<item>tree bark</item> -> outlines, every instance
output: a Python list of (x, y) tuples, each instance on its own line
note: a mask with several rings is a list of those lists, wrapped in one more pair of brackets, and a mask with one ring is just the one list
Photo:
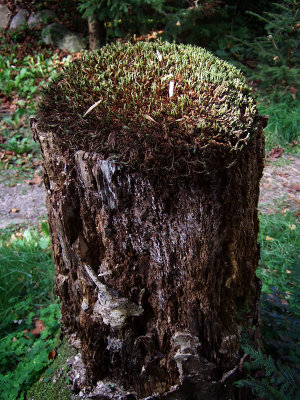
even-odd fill
[(257, 243), (259, 182), (263, 171), (264, 145), (261, 127), (236, 164), (209, 178), (198, 175), (171, 181), (165, 179), (144, 177), (143, 171), (131, 172), (99, 157), (97, 153), (65, 150), (51, 132), (40, 131), (38, 123), (33, 123), (33, 130), (41, 145), (44, 159), (44, 180), (47, 191), (47, 204), (56, 273), (56, 290), (61, 299), (63, 328), (69, 334), (76, 333), (81, 341), (83, 359), (91, 382), (113, 382), (116, 389), (122, 387), (133, 397), (116, 397), (132, 399), (232, 399), (236, 394), (232, 384), (237, 378), (242, 361), (240, 346), (242, 332), (247, 331), (252, 339), (258, 331), (258, 307), (260, 292), (260, 283), (255, 273), (259, 257), (259, 248)]
[(106, 30), (103, 22), (100, 23), (94, 15), (89, 17), (88, 16), (88, 21), (89, 41), (89, 49), (92, 50), (98, 49), (99, 47), (105, 43)]

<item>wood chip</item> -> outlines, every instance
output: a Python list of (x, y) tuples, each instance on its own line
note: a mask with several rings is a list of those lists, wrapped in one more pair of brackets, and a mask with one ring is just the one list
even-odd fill
[(158, 122), (157, 122), (150, 116), (146, 114), (144, 114), (144, 117), (148, 120), (156, 124), (158, 124)]
[(88, 114), (96, 107), (101, 103), (101, 100), (99, 100), (90, 107), (89, 108), (83, 115), (84, 118), (87, 114)]

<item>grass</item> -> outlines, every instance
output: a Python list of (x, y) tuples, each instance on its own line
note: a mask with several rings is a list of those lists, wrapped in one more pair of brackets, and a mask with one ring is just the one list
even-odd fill
[(266, 151), (270, 151), (272, 148), (280, 146), (287, 146), (294, 143), (296, 146), (299, 139), (300, 131), (300, 115), (299, 111), (300, 107), (300, 96), (293, 98), (289, 92), (276, 93), (276, 92), (267, 94), (260, 91), (258, 99), (258, 109), (261, 115), (269, 115), (269, 119), (267, 127), (265, 128), (266, 140)]
[(298, 271), (300, 265), (298, 241), (299, 235), (299, 223), (296, 216), (292, 212), (288, 212), (284, 215), (280, 214), (261, 215), (260, 220), (260, 226), (259, 241), (261, 248), (261, 259), (258, 274), (263, 283), (263, 292), (269, 293), (271, 287), (276, 286), (278, 290), (282, 291), (287, 290), (288, 284), (291, 281), (290, 276), (293, 272), (298, 274), (300, 279), (300, 270)]
[[(23, 311), (22, 306), (24, 297), (26, 297), (32, 305), (38, 306), (52, 303), (54, 299), (52, 293), (53, 285), (52, 281), (54, 270), (52, 259), (49, 247), (50, 241), (47, 224), (42, 222), (41, 232), (28, 230), (16, 232), (9, 237), (3, 232), (0, 241), (0, 274), (1, 278), (0, 293), (0, 328), (3, 335), (9, 333), (12, 321), (22, 319)], [(10, 303), (16, 305), (11, 309)]]
[[(39, 376), (42, 371), (49, 365), (48, 354), (56, 346), (59, 327), (60, 307), (53, 293), (53, 285), (54, 267), (49, 246), (50, 241), (47, 223), (42, 223), (40, 230), (20, 230), (12, 233), (11, 229), (2, 230), (0, 237), (0, 337), (0, 352), (1, 356), (0, 367), (0, 381), (1, 391), (0, 398), (8, 400), (14, 400), (22, 397), (26, 390)], [(40, 328), (36, 330), (38, 323)]]

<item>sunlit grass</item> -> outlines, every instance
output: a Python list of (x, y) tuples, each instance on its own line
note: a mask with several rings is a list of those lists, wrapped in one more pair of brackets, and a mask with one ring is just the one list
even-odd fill
[(263, 291), (267, 292), (270, 291), (270, 287), (275, 286), (278, 290), (283, 291), (287, 290), (289, 281), (292, 280), (293, 274), (300, 274), (299, 266), (299, 223), (296, 216), (292, 212), (288, 212), (284, 215), (280, 214), (260, 215), (260, 226), (259, 241), (261, 248), (261, 256), (260, 265), (258, 271), (258, 275), (263, 283)]
[(47, 226), (44, 222), (43, 226), (44, 232), (32, 231), (28, 230), (16, 232), (9, 236), (4, 233), (0, 239), (0, 338), (15, 329), (14, 321), (19, 321), (24, 319), (30, 310), (35, 310), (40, 307), (53, 302), (53, 283), (54, 267), (49, 246), (50, 240), (47, 230)]
[(284, 146), (300, 139), (300, 100), (299, 96), (293, 99), (290, 93), (286, 93), (274, 92), (270, 94), (265, 93), (261, 93), (258, 100), (258, 109), (261, 115), (269, 115), (269, 119), (267, 127), (265, 128), (266, 140), (266, 150), (268, 151), (277, 146)]
[[(19, 230), (13, 232), (9, 229), (0, 231), (0, 365), (0, 381), (1, 391), (0, 398), (8, 400), (24, 399), (24, 394), (28, 387), (38, 379), (41, 373), (49, 364), (48, 353), (54, 349), (57, 341), (57, 336), (60, 325), (60, 306), (53, 294), (54, 272), (54, 267), (51, 255), (49, 234), (47, 224), (43, 222), (41, 229)], [(38, 319), (41, 331), (35, 333), (34, 329)]]

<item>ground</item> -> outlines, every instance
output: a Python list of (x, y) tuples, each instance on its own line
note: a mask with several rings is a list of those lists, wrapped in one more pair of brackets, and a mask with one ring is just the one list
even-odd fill
[[(1, 170), (0, 193), (0, 230), (12, 224), (21, 224), (32, 225), (45, 218), (47, 214), (45, 204), (45, 190), (40, 178), (32, 179), (28, 178), (23, 181), (15, 181), (15, 176), (10, 173), (10, 170)], [(41, 176), (36, 173), (35, 177)]]
[[(33, 179), (25, 179), (24, 182), (15, 182), (14, 177), (7, 171), (1, 171), (0, 194), (0, 230), (12, 224), (34, 224), (46, 217), (45, 196), (45, 189), (41, 182), (41, 174), (38, 170)], [(284, 154), (275, 159), (267, 159), (261, 184), (260, 203), (260, 209), (261, 213), (268, 214), (276, 212), (284, 213), (289, 210), (295, 211), (299, 210), (300, 200), (300, 157), (288, 154)]]
[(266, 214), (271, 214), (277, 212), (284, 213), (289, 210), (296, 212), (299, 210), (300, 202), (300, 157), (295, 155), (285, 154), (274, 160), (267, 158), (263, 177), (261, 181), (260, 196), (259, 208), (261, 213)]

